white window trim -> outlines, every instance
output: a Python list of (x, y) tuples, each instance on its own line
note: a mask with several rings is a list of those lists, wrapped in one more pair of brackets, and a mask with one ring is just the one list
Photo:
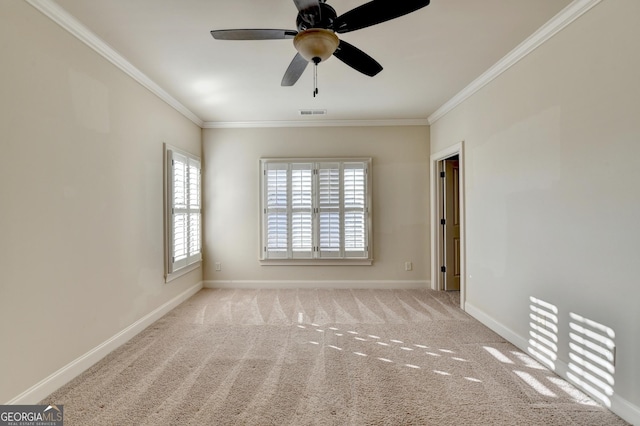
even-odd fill
[[(165, 143), (163, 147), (164, 181), (164, 249), (164, 266), (165, 282), (168, 283), (185, 274), (201, 267), (202, 263), (202, 180), (201, 176), (202, 174), (201, 161), (199, 157), (175, 147)], [(187, 159), (188, 164), (192, 164), (197, 165), (199, 176), (198, 184), (199, 188), (199, 208), (195, 210), (200, 213), (199, 228), (199, 241), (200, 245), (199, 250), (195, 255), (189, 254), (186, 261), (179, 265), (173, 264), (173, 217), (174, 213), (173, 196), (173, 162), (172, 160), (174, 153)], [(193, 210), (190, 206), (187, 210), (191, 211)]]
[[(260, 219), (260, 244), (259, 263), (264, 266), (319, 266), (323, 265), (340, 266), (365, 266), (373, 264), (373, 237), (372, 226), (373, 222), (372, 201), (372, 175), (371, 171), (372, 159), (364, 157), (345, 157), (341, 158), (264, 158), (260, 159)], [(268, 163), (312, 163), (316, 165), (323, 163), (365, 163), (366, 175), (366, 203), (365, 207), (366, 221), (366, 257), (350, 257), (332, 258), (328, 257), (282, 258), (268, 258), (265, 253), (266, 237), (265, 215), (266, 209), (265, 203), (266, 197), (266, 182), (263, 177)], [(313, 232), (317, 237), (317, 229), (315, 224)], [(312, 220), (316, 223), (317, 217)]]

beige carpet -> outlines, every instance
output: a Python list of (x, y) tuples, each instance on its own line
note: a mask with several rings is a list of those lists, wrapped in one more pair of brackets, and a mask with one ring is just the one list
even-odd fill
[(64, 404), (66, 425), (564, 425), (623, 425), (628, 424), (581, 393), (456, 307), (459, 294), (417, 290), (203, 290), (41, 403)]

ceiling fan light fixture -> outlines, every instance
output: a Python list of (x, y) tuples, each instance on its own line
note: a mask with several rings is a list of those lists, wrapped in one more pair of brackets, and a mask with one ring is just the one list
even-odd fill
[(308, 62), (322, 62), (329, 58), (337, 49), (340, 41), (333, 31), (325, 29), (313, 28), (301, 32), (296, 35), (293, 42), (296, 49)]

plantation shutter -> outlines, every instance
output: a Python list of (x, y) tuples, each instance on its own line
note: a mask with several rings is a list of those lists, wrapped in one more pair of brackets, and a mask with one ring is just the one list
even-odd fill
[(312, 188), (313, 168), (311, 163), (292, 163), (291, 168), (291, 244), (293, 258), (311, 258), (313, 254), (313, 229), (312, 225), (313, 217), (313, 192)]
[(264, 205), (265, 238), (266, 244), (264, 248), (266, 258), (289, 258), (288, 207), (289, 200), (288, 193), (288, 164), (270, 163), (266, 165), (264, 172)]
[(311, 163), (267, 163), (263, 171), (264, 181), (264, 228), (266, 244), (264, 248), (266, 258), (312, 258), (313, 251), (313, 168)]
[(170, 215), (169, 250), (169, 273), (173, 273), (179, 269), (201, 260), (201, 189), (200, 162), (187, 156), (168, 149), (167, 154), (170, 176), (168, 196), (171, 202)]
[(189, 170), (188, 174), (189, 178), (188, 183), (188, 209), (189, 219), (188, 230), (189, 234), (188, 239), (188, 254), (187, 265), (202, 260), (202, 255), (201, 251), (202, 243), (201, 210), (201, 166), (200, 162), (192, 158), (188, 158), (188, 165)]
[(367, 219), (368, 211), (366, 202), (367, 186), (367, 171), (366, 164), (362, 163), (345, 163), (343, 170), (343, 177), (344, 199), (343, 203), (344, 243), (345, 257), (366, 257), (368, 244), (367, 237)]
[(330, 257), (338, 258), (343, 256), (342, 245), (342, 234), (341, 230), (342, 226), (341, 208), (342, 202), (340, 163), (319, 163), (318, 168), (318, 248), (319, 257), (323, 258)]

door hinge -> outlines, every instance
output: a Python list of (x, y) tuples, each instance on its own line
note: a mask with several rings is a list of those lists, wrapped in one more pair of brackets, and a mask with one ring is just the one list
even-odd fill
[(440, 222), (441, 225), (446, 225), (446, 221), (445, 219), (441, 219)]
[(441, 266), (440, 270), (442, 271), (440, 272), (446, 273), (446, 266)]
[(440, 171), (440, 176), (441, 178), (445, 178), (445, 173), (443, 170), (441, 173)]

